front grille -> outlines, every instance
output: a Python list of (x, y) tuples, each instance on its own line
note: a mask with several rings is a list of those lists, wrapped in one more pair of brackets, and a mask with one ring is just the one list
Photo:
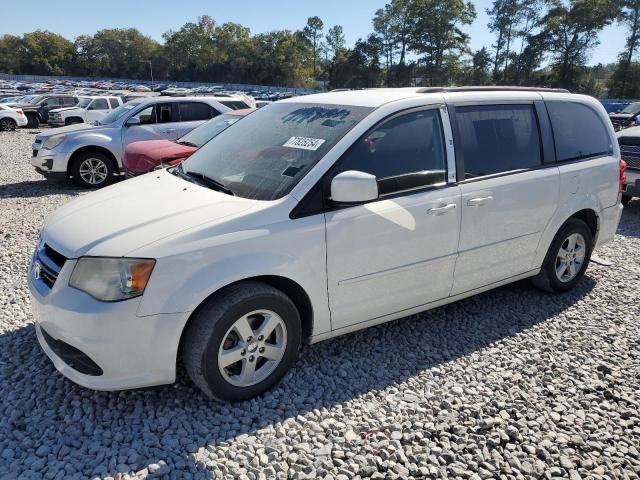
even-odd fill
[(640, 145), (620, 145), (621, 157), (627, 164), (628, 167), (631, 168), (640, 169)]
[(40, 267), (33, 271), (35, 276), (51, 289), (55, 283), (59, 274), (67, 259), (48, 245), (44, 244), (36, 253), (35, 260)]

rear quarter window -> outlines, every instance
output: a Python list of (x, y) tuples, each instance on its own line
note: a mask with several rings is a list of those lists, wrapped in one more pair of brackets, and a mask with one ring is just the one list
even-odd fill
[(546, 103), (553, 131), (557, 161), (569, 161), (612, 154), (613, 146), (608, 129), (597, 112), (587, 105), (575, 102), (550, 101)]

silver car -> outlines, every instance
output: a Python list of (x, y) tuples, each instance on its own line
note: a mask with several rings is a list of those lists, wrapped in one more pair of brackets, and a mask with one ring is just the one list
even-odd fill
[(122, 167), (122, 158), (127, 145), (136, 141), (161, 139), (176, 140), (209, 119), (232, 110), (217, 101), (204, 97), (183, 97), (165, 99), (155, 98), (139, 99), (127, 103), (114, 110), (95, 125), (74, 125), (48, 130), (37, 135), (32, 146), (33, 151), (31, 161), (36, 170), (47, 178), (72, 178), (79, 185), (90, 188), (97, 188), (105, 186), (112, 182), (115, 175), (120, 175)]

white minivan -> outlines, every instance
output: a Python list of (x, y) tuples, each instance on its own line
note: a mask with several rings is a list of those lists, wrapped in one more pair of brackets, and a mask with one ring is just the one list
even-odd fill
[(613, 128), (603, 107), (592, 98), (550, 89), (468, 88), (387, 89), (335, 92), (295, 98), (268, 105), (238, 122), (197, 151), (180, 166), (148, 174), (75, 199), (50, 216), (41, 232), (28, 278), (39, 343), (61, 373), (81, 385), (103, 391), (174, 383), (177, 363), (182, 361), (193, 382), (208, 396), (227, 401), (247, 399), (273, 387), (295, 361), (301, 346), (446, 304), (521, 279), (532, 278), (534, 284), (556, 294), (574, 288), (586, 271), (593, 249), (614, 238), (620, 217), (620, 155)]

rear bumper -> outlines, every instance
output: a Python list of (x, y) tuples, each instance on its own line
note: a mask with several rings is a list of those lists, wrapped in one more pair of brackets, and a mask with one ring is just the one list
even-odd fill
[(607, 243), (612, 240), (615, 236), (624, 206), (619, 203), (617, 205), (602, 210), (600, 218), (600, 223), (597, 241), (595, 246), (598, 247)]

